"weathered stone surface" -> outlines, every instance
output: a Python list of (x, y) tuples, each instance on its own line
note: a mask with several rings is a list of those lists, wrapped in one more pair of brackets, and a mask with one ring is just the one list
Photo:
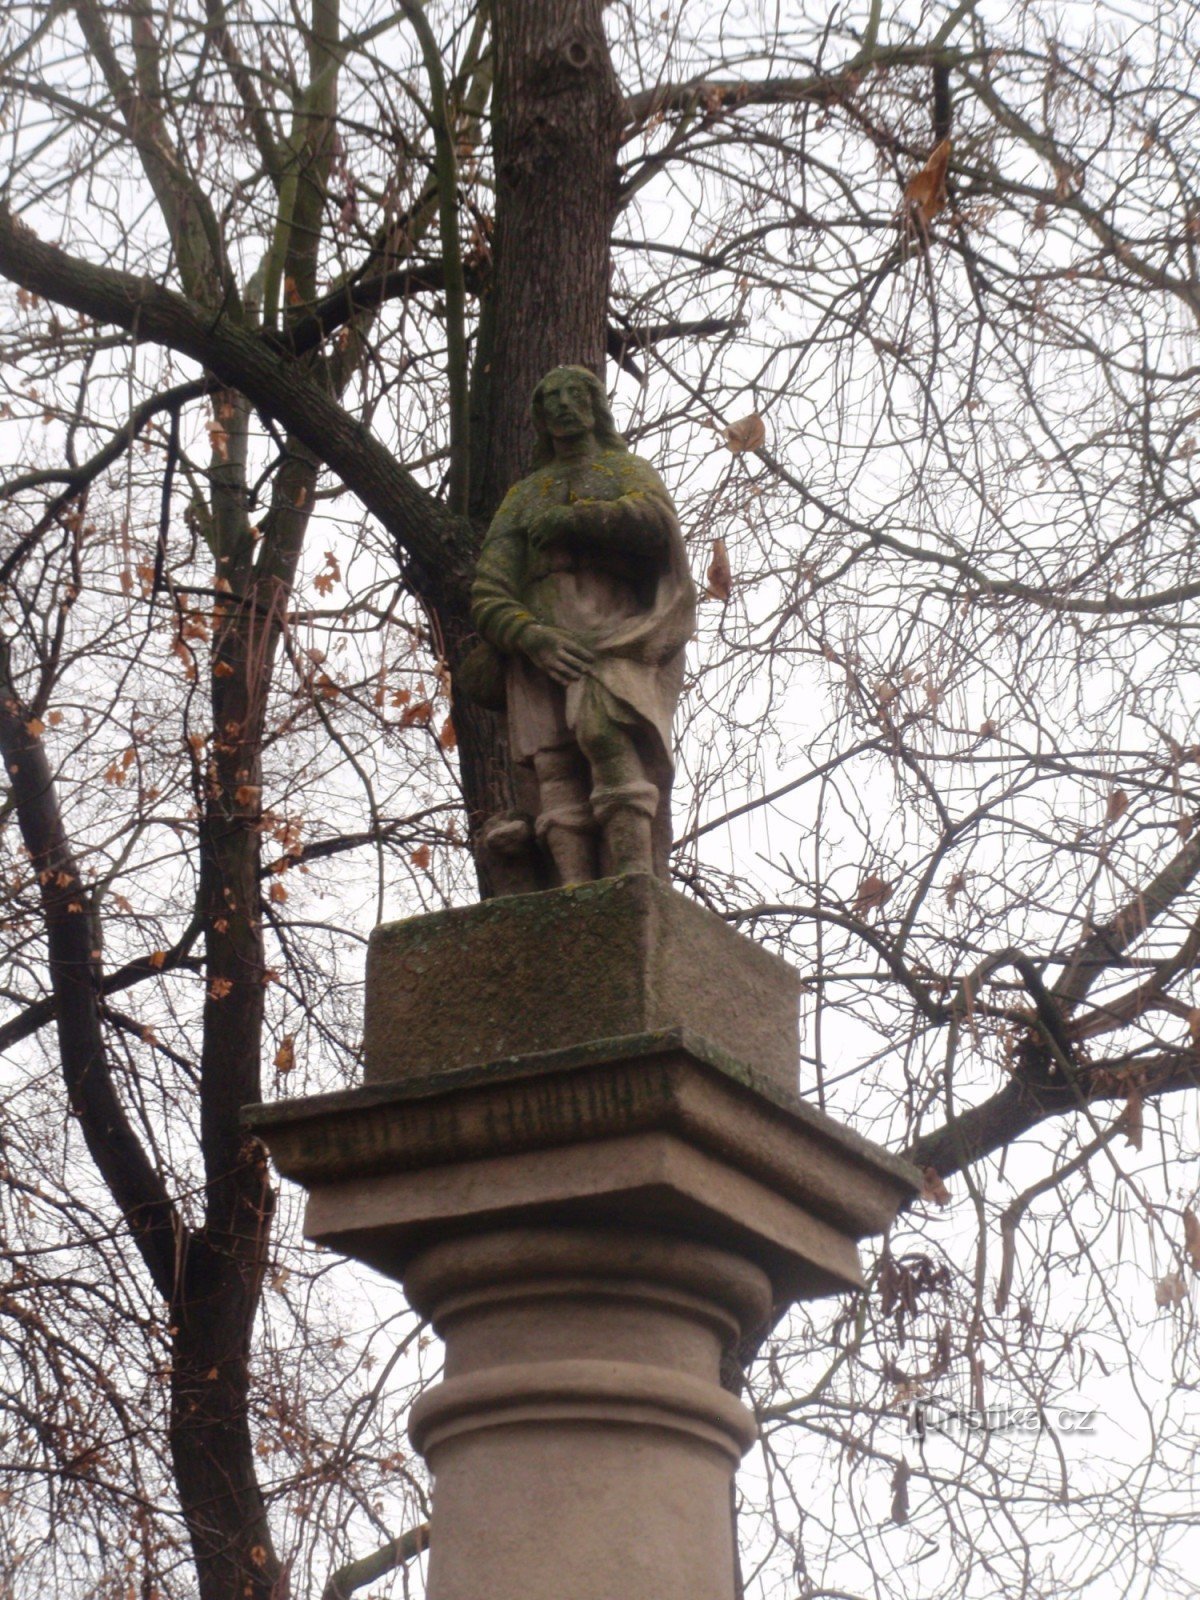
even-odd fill
[(367, 1083), (381, 1083), (642, 1033), (684, 1028), (742, 1063), (749, 1082), (793, 1104), (797, 1097), (799, 977), (786, 962), (739, 935), (719, 918), (648, 875), (631, 875), (535, 894), (513, 896), (379, 927), (372, 936), (368, 961), (365, 1054)]
[(416, 1303), (446, 1341), (446, 1380), (417, 1402), (409, 1432), (435, 1474), (428, 1594), (439, 1600), (732, 1600), (734, 1570), (728, 1486), (738, 1460), (755, 1438), (754, 1416), (718, 1380), (723, 1351), (762, 1323), (771, 1307), (767, 1281), (747, 1263), (709, 1245), (648, 1234), (562, 1227), (524, 1228), (450, 1240), (412, 1262), (407, 1280)]
[(486, 1216), (569, 1214), (584, 1205), (599, 1217), (659, 1222), (738, 1243), (775, 1278), (779, 1298), (825, 1292), (859, 1281), (854, 1241), (883, 1229), (920, 1181), (912, 1169), (809, 1106), (768, 1099), (754, 1089), (740, 1064), (687, 1033), (635, 1036), (251, 1110), (246, 1122), (268, 1139), (279, 1170), (311, 1191), (308, 1233), (396, 1275), (423, 1241), (455, 1224), (478, 1225)]
[(306, 1234), (397, 1277), (446, 1342), (445, 1379), (414, 1406), (409, 1433), (434, 1473), (428, 1600), (735, 1600), (729, 1494), (736, 1463), (755, 1438), (754, 1416), (720, 1381), (737, 1348), (790, 1301), (859, 1285), (858, 1239), (883, 1230), (920, 1183), (914, 1170), (799, 1101), (796, 1092), (798, 978), (788, 967), (648, 875), (507, 899), (383, 928), (374, 935), (368, 969), (367, 1085), (358, 1090), (247, 1110), (246, 1125), (266, 1140), (281, 1172), (307, 1188)]
[[(559, 366), (545, 376), (534, 392), (532, 414), (538, 445), (532, 471), (506, 494), (484, 539), (472, 592), (472, 616), (487, 654), (499, 652), (490, 670), (469, 670), (465, 681), (495, 709), (501, 678), (510, 754), (536, 788), (536, 835), (560, 885), (637, 871), (667, 876), (673, 760), (672, 718), (684, 682), (684, 650), (696, 627), (696, 594), (675, 509), (661, 477), (616, 433), (603, 383), (581, 366)], [(484, 828), (480, 844), (500, 844), (503, 836)]]

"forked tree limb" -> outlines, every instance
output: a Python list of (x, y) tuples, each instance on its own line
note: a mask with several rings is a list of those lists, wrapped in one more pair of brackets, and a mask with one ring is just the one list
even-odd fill
[(292, 432), (330, 468), (384, 526), (421, 575), (423, 593), (440, 594), (467, 587), (471, 557), (470, 529), (416, 482), (390, 451), (338, 402), (296, 360), (218, 312), (215, 316), (189, 299), (147, 278), (86, 262), (43, 240), (0, 204), (0, 274), (51, 301), (187, 356)]
[(22, 839), (37, 876), (48, 945), (48, 963), (62, 1070), (71, 1107), (96, 1167), (125, 1219), (159, 1293), (169, 1302), (176, 1279), (176, 1240), (183, 1226), (164, 1184), (129, 1120), (114, 1085), (101, 1019), (94, 909), (89, 890), (84, 886), (64, 827), (56, 788), (37, 723), (21, 704), (11, 677), (8, 643), (0, 637), (0, 753), (11, 786)]
[(1028, 1077), (1014, 1075), (1001, 1090), (978, 1105), (955, 1116), (942, 1127), (917, 1139), (902, 1154), (918, 1168), (933, 1167), (941, 1177), (950, 1175), (1004, 1147), (1046, 1120), (1078, 1110), (1082, 1104), (1098, 1101), (1124, 1100), (1135, 1086), (1146, 1102), (1170, 1093), (1200, 1087), (1200, 1051), (1190, 1049), (1160, 1054), (1120, 1065), (1100, 1064), (1077, 1075), (1073, 1083), (1062, 1079), (1033, 1083)]

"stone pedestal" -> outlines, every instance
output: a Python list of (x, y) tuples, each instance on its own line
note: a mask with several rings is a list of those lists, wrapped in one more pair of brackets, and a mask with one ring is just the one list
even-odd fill
[(728, 1484), (755, 1432), (752, 1414), (721, 1384), (722, 1360), (791, 1300), (836, 1292), (861, 1282), (856, 1240), (882, 1230), (920, 1183), (914, 1171), (803, 1104), (795, 1092), (798, 979), (789, 967), (651, 877), (631, 877), (508, 899), (382, 927), (373, 936), (367, 974), (366, 1088), (249, 1110), (246, 1123), (266, 1140), (281, 1172), (307, 1187), (306, 1234), (398, 1278), (446, 1343), (445, 1379), (413, 1408), (410, 1435), (435, 1475), (428, 1600), (731, 1600), (735, 1586)]

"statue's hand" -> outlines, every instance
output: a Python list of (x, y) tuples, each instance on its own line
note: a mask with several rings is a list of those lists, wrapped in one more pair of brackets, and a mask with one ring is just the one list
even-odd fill
[(531, 662), (550, 677), (564, 686), (579, 679), (595, 659), (594, 653), (568, 632), (557, 628), (536, 624), (527, 628), (520, 641), (520, 647)]
[(540, 550), (569, 539), (575, 527), (575, 516), (572, 506), (554, 506), (539, 515), (532, 524), (529, 531), (530, 546), (535, 550)]

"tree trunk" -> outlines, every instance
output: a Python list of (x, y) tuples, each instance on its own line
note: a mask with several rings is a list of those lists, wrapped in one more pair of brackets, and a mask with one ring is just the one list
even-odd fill
[(260, 1286), (258, 1263), (268, 1233), (270, 1191), (264, 1154), (257, 1164), (259, 1204), (244, 1206), (242, 1237), (205, 1230), (189, 1240), (173, 1311), (170, 1441), (177, 1490), (190, 1535), (201, 1600), (279, 1600), (286, 1584), (271, 1539), (263, 1497), (257, 1481), (248, 1412), (250, 1342)]
[(257, 547), (246, 516), (243, 457), (249, 409), (242, 397), (229, 395), (219, 407), (227, 435), (221, 456), (212, 465), (210, 547), (231, 596), (214, 606), (210, 661), (213, 737), (196, 770), (201, 802), (199, 907), (203, 921), (207, 983), (201, 1061), (201, 1141), (206, 1177), (204, 1226), (189, 1241), (172, 1296), (173, 1345), (171, 1446), (180, 1498), (196, 1558), (201, 1600), (278, 1600), (283, 1583), (258, 1484), (247, 1409), (251, 1335), (260, 1293), (273, 1201), (264, 1149), (240, 1129), (241, 1106), (261, 1098), (261, 1061), (266, 972), (261, 881), (262, 821), (261, 761), (269, 690), (295, 570), (314, 498), (319, 462), (293, 436), (273, 487), (271, 508)]
[[(493, 147), (497, 186), (492, 269), (482, 302), (471, 393), (471, 516), (478, 541), (508, 488), (529, 470), (533, 444), (530, 403), (535, 384), (556, 364), (582, 364), (603, 377), (611, 259), (610, 230), (617, 189), (616, 162), (623, 105), (603, 32), (601, 0), (507, 0), (493, 8)], [(472, 836), (489, 816), (523, 802), (522, 775), (512, 771), (503, 720), (458, 698), (453, 709), (459, 742), (461, 784)], [(455, 587), (433, 604), (452, 670), (473, 639), (468, 593)], [(491, 893), (486, 860), (480, 863), (480, 893)]]
[(607, 301), (611, 271), (610, 233), (617, 192), (616, 165), (623, 105), (603, 31), (601, 0), (506, 0), (492, 9), (495, 70), (493, 129), (496, 196), (492, 273), (482, 307), (472, 395), (472, 516), (486, 523), (510, 485), (529, 470), (533, 436), (528, 410), (533, 387), (553, 366), (581, 364), (604, 376)]

